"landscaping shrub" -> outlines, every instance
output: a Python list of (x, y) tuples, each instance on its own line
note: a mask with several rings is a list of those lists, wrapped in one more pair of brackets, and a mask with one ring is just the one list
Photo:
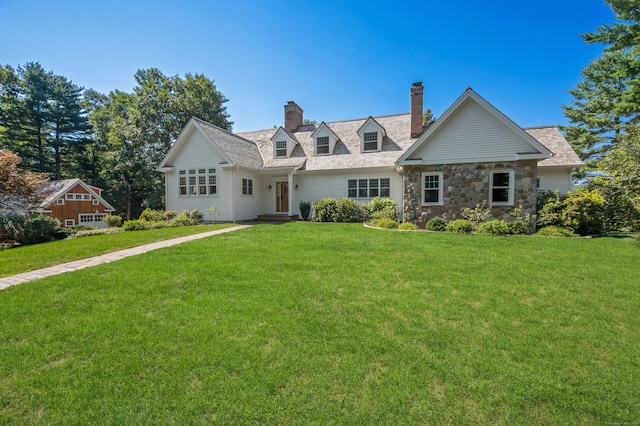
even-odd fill
[(461, 214), (463, 218), (468, 220), (475, 228), (481, 223), (488, 221), (490, 217), (491, 209), (487, 206), (487, 202), (483, 200), (482, 202), (477, 204), (473, 209), (469, 208), (465, 208)]
[(426, 225), (426, 229), (430, 231), (445, 231), (446, 229), (446, 221), (442, 218), (438, 217), (434, 217), (428, 221)]
[(202, 223), (203, 219), (203, 213), (197, 209), (193, 209), (193, 210), (189, 212), (189, 218), (190, 218), (193, 225), (198, 225)]
[(472, 232), (474, 228), (472, 224), (469, 220), (463, 219), (459, 219), (450, 222), (447, 224), (446, 229), (447, 231), (455, 233), (468, 233)]
[(538, 230), (535, 235), (540, 236), (568, 237), (576, 237), (577, 235), (570, 229), (560, 227), (552, 225)]
[(110, 227), (121, 227), (123, 223), (123, 220), (121, 216), (115, 215), (109, 215), (105, 217), (104, 216), (103, 221)]
[(477, 226), (476, 230), (478, 233), (498, 235), (503, 235), (508, 233), (508, 227), (507, 223), (503, 220), (492, 220), (490, 221), (482, 222)]
[(394, 199), (388, 198), (384, 198), (374, 197), (367, 205), (369, 216), (372, 220), (386, 218), (391, 219), (395, 221), (397, 220), (397, 205)]
[(334, 218), (334, 222), (349, 223), (366, 221), (368, 210), (366, 206), (359, 203), (355, 199), (345, 197), (337, 201), (336, 206), (336, 215)]
[(597, 189), (604, 198), (604, 227), (607, 232), (617, 231), (627, 233), (636, 232), (640, 231), (640, 204), (638, 199), (634, 199), (632, 193), (626, 188), (619, 178), (607, 176), (600, 176), (590, 180), (588, 187), (591, 189)]
[(520, 235), (523, 234), (528, 234), (530, 230), (530, 226), (529, 223), (522, 220), (516, 220), (511, 222), (507, 222), (508, 234)]
[(339, 200), (331, 198), (325, 198), (312, 203), (313, 209), (312, 220), (318, 222), (360, 222), (365, 220), (367, 216), (367, 207), (350, 198), (343, 198)]
[(56, 234), (60, 228), (60, 222), (56, 219), (36, 213), (30, 213), (25, 215), (14, 214), (4, 215), (0, 215), (0, 238), (4, 240), (14, 240), (23, 245), (29, 245), (54, 240)]
[(312, 203), (313, 211), (312, 217), (312, 221), (319, 222), (333, 222), (336, 214), (337, 208), (337, 200), (333, 198), (326, 198), (319, 200)]
[(177, 217), (177, 212), (174, 210), (166, 210), (163, 215), (163, 219), (168, 222), (170, 222)]
[(415, 224), (410, 222), (404, 222), (398, 225), (398, 227), (399, 230), (417, 230), (418, 228), (419, 227)]
[(597, 190), (590, 191), (585, 189), (581, 189), (570, 193), (563, 197), (553, 193), (547, 193), (543, 195), (541, 204), (538, 211), (538, 227), (554, 226), (571, 229), (572, 231), (581, 235), (598, 234), (604, 231), (604, 199)]
[(395, 220), (387, 218), (382, 218), (380, 219), (376, 219), (372, 221), (372, 225), (378, 228), (390, 229), (394, 229), (398, 228), (398, 224)]
[(82, 230), (75, 233), (69, 236), (69, 238), (80, 238), (95, 235), (112, 234), (117, 233), (124, 232), (124, 228), (114, 227), (112, 228), (95, 228), (87, 230)]
[(308, 201), (303, 201), (305, 200), (301, 201), (300, 202), (299, 207), (302, 219), (306, 222), (309, 218), (309, 215), (311, 211), (311, 203)]
[(149, 222), (156, 222), (163, 221), (164, 219), (164, 212), (159, 210), (155, 210), (150, 208), (146, 208), (140, 215), (138, 219)]
[(142, 220), (127, 220), (129, 221), (125, 221), (122, 227), (123, 231), (131, 231), (151, 229), (151, 222), (149, 222)]

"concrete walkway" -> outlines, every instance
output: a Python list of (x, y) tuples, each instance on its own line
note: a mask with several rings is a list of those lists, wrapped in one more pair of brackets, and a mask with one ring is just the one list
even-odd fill
[(27, 272), (0, 279), (0, 291), (9, 287), (41, 278), (64, 273), (119, 260), (123, 258), (148, 252), (160, 248), (167, 247), (194, 240), (247, 228), (253, 225), (240, 225), (236, 226), (187, 236), (152, 243), (118, 251), (53, 266), (37, 270)]

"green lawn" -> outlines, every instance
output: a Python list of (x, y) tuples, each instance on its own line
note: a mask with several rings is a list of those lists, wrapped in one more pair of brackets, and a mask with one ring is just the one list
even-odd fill
[(225, 225), (208, 225), (158, 229), (143, 231), (135, 231), (115, 234), (99, 235), (20, 247), (7, 250), (0, 250), (0, 278), (71, 261), (85, 258), (168, 239), (205, 232), (234, 225)]
[(375, 230), (356, 225), (293, 223), (282, 225), (261, 225), (140, 255), (109, 264), (15, 286), (0, 293), (0, 423), (7, 424), (469, 424), (631, 424), (640, 421), (640, 247), (630, 239), (570, 239), (414, 233)]

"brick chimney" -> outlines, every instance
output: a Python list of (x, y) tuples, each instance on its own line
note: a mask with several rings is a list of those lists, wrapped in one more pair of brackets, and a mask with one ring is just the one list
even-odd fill
[(285, 130), (290, 131), (294, 131), (303, 124), (303, 111), (294, 101), (289, 101), (284, 107), (285, 116), (284, 125)]
[(423, 130), (422, 118), (423, 116), (423, 93), (424, 89), (421, 82), (415, 82), (412, 86), (410, 91), (411, 111), (410, 109), (411, 119), (411, 138), (417, 138), (422, 134)]

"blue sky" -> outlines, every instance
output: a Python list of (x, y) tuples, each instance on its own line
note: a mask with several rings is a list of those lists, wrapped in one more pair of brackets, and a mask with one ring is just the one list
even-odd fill
[(393, 1), (244, 1), (240, 0), (184, 1), (72, 1), (0, 0), (0, 63), (14, 67), (32, 61), (87, 88), (106, 93), (115, 89), (130, 92), (135, 83), (133, 77), (137, 69), (156, 67), (167, 75), (204, 73), (230, 101), (226, 104), (236, 131), (256, 130), (283, 124), (283, 104), (292, 99), (303, 108), (305, 118), (330, 121), (408, 112), (411, 82), (422, 81), (425, 88), (425, 103), (438, 117), (469, 86), (522, 127), (567, 123), (560, 106), (572, 100), (567, 91), (580, 81), (580, 70), (600, 53), (602, 47), (585, 45), (578, 35), (613, 20), (613, 13), (602, 0)]

